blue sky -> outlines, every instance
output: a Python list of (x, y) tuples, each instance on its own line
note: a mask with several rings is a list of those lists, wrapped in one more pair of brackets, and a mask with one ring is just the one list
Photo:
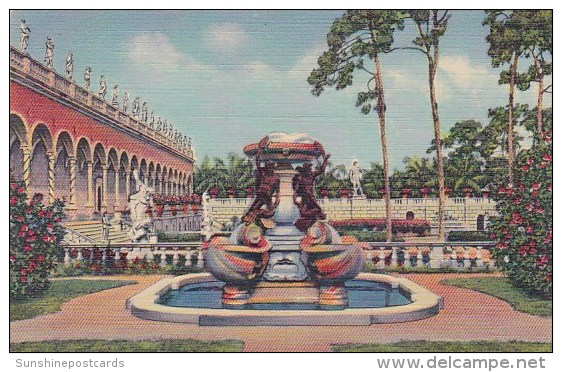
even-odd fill
[[(381, 155), (376, 114), (365, 116), (354, 106), (357, 92), (365, 85), (365, 76), (357, 75), (353, 86), (342, 91), (328, 90), (319, 97), (312, 96), (306, 79), (326, 45), (325, 37), (332, 22), (343, 11), (14, 11), (10, 18), (10, 45), (18, 46), (20, 18), (25, 18), (32, 31), (28, 52), (42, 62), (46, 35), (52, 36), (55, 44), (55, 69), (63, 73), (66, 54), (70, 51), (74, 53), (75, 79), (81, 84), (84, 67), (92, 66), (92, 87), (97, 90), (99, 76), (105, 74), (109, 88), (119, 83), (121, 95), (127, 90), (132, 100), (136, 95), (149, 102), (149, 108), (192, 138), (197, 159), (202, 160), (204, 156), (223, 156), (232, 151), (240, 153), (243, 146), (275, 131), (307, 133), (319, 139), (332, 154), (333, 162), (349, 165), (356, 158), (365, 168), (371, 160), (380, 162)], [(507, 86), (497, 86), (498, 70), (491, 67), (485, 39), (488, 29), (480, 25), (485, 13), (478, 11), (452, 11), (449, 28), (442, 40), (440, 68), (438, 74), (438, 96), (442, 128), (445, 133), (458, 120), (475, 119), (487, 123), (487, 109), (507, 104)], [(391, 168), (401, 168), (404, 156), (423, 156), (433, 136), (433, 126), (429, 106), (426, 59), (418, 52), (399, 52), (384, 56), (382, 61), (387, 103), (387, 131)], [(534, 104), (536, 91), (533, 86), (529, 92), (517, 93), (517, 101)], [(408, 28), (396, 36), (397, 44), (406, 45), (413, 36), (412, 29)], [(546, 106), (551, 106), (551, 97), (546, 96)]]

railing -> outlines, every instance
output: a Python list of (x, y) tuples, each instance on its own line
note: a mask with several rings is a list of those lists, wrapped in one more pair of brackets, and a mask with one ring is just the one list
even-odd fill
[[(384, 199), (375, 198), (371, 199), (336, 198), (318, 198), (318, 202), (323, 205), (334, 204), (351, 204), (351, 203), (359, 205), (384, 205)], [(391, 203), (398, 205), (438, 205), (439, 199), (427, 197), (428, 198), (392, 198)], [(468, 204), (486, 204), (495, 203), (492, 199), (480, 197), (470, 197), (468, 198), (460, 197), (445, 198), (445, 203), (449, 205)], [(246, 205), (254, 198), (215, 198), (210, 200), (214, 203), (223, 205), (232, 204)]]
[[(435, 243), (419, 242), (370, 242), (363, 244), (367, 262), (371, 262), (377, 268), (382, 269), (399, 266), (408, 267), (416, 267), (460, 269), (491, 268), (495, 267), (495, 262), (490, 256), (490, 249), (495, 246), (495, 242), (439, 242)], [(108, 244), (68, 244), (63, 246), (64, 252), (64, 263), (68, 265), (75, 262), (92, 263), (97, 262), (103, 266), (113, 262), (117, 265), (124, 263), (130, 264), (137, 259), (145, 259), (150, 262), (155, 262), (155, 256), (160, 256), (160, 267), (166, 267), (169, 261), (173, 267), (177, 267), (181, 261), (185, 267), (195, 265), (199, 268), (204, 268), (204, 260), (200, 242), (185, 242), (181, 243), (130, 243)]]
[(63, 261), (65, 265), (69, 265), (73, 263), (88, 263), (92, 264), (97, 263), (102, 266), (106, 266), (112, 262), (118, 267), (125, 263), (129, 265), (137, 259), (145, 259), (150, 262), (155, 262), (155, 256), (160, 256), (160, 266), (165, 268), (168, 264), (168, 257), (171, 257), (171, 263), (173, 267), (178, 267), (180, 262), (184, 262), (184, 266), (188, 267), (194, 265), (199, 268), (203, 268), (204, 266), (202, 249), (200, 249), (201, 243), (197, 242), (186, 242), (182, 243), (131, 243), (105, 244), (71, 244), (63, 245), (64, 253), (64, 257)]
[(490, 254), (490, 250), (495, 246), (496, 242), (399, 242), (381, 243), (369, 242), (366, 249), (367, 257), (367, 261), (371, 262), (377, 267), (382, 269), (392, 266), (400, 266), (409, 267), (424, 266), (430, 268), (450, 268), (467, 269), (489, 267), (494, 267), (495, 263)]
[[(31, 78), (39, 81), (48, 86), (57, 93), (61, 93), (69, 99), (86, 106), (95, 111), (105, 116), (108, 116), (119, 124), (132, 127), (136, 130), (140, 127), (135, 119), (113, 107), (93, 93), (83, 88), (75, 82), (67, 79), (33, 59), (26, 54), (23, 54), (13, 47), (10, 47), (10, 67)], [(193, 151), (189, 148), (175, 144), (169, 138), (162, 136), (154, 135), (155, 131), (147, 126), (144, 130), (139, 131), (146, 136), (159, 142), (174, 151), (193, 159)]]
[(95, 240), (81, 233), (74, 230), (63, 225), (65, 229), (65, 231), (64, 242), (68, 242), (71, 244), (95, 243)]

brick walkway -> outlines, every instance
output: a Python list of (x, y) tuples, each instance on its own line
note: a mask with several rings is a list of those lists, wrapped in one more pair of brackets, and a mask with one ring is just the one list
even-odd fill
[(10, 342), (36, 341), (58, 339), (132, 339), (193, 338), (202, 340), (225, 339), (238, 339), (245, 342), (245, 351), (330, 351), (330, 344), (357, 343), (386, 343), (404, 340), (501, 340), (506, 341), (515, 340), (539, 342), (551, 342), (552, 318), (534, 316), (514, 311), (509, 304), (493, 297), (469, 290), (438, 284), (442, 279), (462, 277), (489, 276), (489, 274), (408, 274), (407, 277), (444, 298), (446, 307), (436, 316), (423, 320), (409, 323), (346, 327), (342, 326), (330, 327), (201, 327), (194, 325), (148, 321), (131, 316), (125, 308), (125, 300), (159, 280), (162, 276), (116, 276), (103, 278), (135, 280), (138, 284), (112, 289), (76, 298), (64, 304), (61, 312), (10, 323)]

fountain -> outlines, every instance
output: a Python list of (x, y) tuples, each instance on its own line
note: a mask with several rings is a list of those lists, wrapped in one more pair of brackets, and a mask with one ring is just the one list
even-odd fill
[(201, 325), (240, 325), (269, 324), (274, 325), (309, 324), (314, 325), (363, 324), (416, 320), (437, 314), (442, 299), (407, 279), (378, 274), (360, 274), (365, 259), (362, 245), (352, 236), (340, 236), (336, 230), (325, 221), (326, 217), (314, 196), (315, 178), (324, 173), (329, 156), (318, 141), (305, 134), (272, 133), (258, 142), (245, 147), (244, 152), (254, 159), (256, 168), (256, 197), (242, 219), (243, 223), (234, 230), (230, 237), (212, 236), (202, 247), (206, 267), (211, 274), (191, 274), (163, 280), (128, 301), (128, 306), (134, 315), (148, 319), (184, 322), (196, 322)]

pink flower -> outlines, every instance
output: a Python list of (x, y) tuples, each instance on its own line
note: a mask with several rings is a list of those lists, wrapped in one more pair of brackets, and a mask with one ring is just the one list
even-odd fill
[(531, 158), (530, 157), (527, 161), (527, 165), (528, 164), (530, 165), (534, 163), (534, 160)]
[(24, 193), (25, 189), (24, 188), (20, 186), (17, 191), (21, 194), (22, 193)]
[(17, 187), (18, 186), (14, 183), (11, 183), (10, 185), (11, 189), (15, 190)]
[(9, 202), (12, 207), (14, 205), (17, 204), (18, 200), (18, 197), (17, 196), (13, 196), (11, 197)]
[(10, 258), (10, 262), (13, 263), (17, 260), (16, 259), (15, 256), (11, 255)]
[(22, 275), (26, 275), (27, 273), (27, 269), (23, 268), (20, 270), (20, 274)]
[(22, 282), (22, 283), (27, 281), (27, 277), (25, 275), (21, 275), (20, 278), (20, 282)]
[(551, 155), (549, 154), (544, 154), (542, 158), (544, 160), (548, 162), (552, 162), (553, 159)]
[(527, 172), (529, 170), (529, 166), (527, 165), (523, 165), (521, 169), (522, 169), (523, 172)]
[(32, 250), (31, 246), (26, 244), (23, 248), (25, 252), (30, 252)]
[(528, 234), (532, 234), (534, 231), (532, 226), (527, 226), (525, 230), (526, 233)]

